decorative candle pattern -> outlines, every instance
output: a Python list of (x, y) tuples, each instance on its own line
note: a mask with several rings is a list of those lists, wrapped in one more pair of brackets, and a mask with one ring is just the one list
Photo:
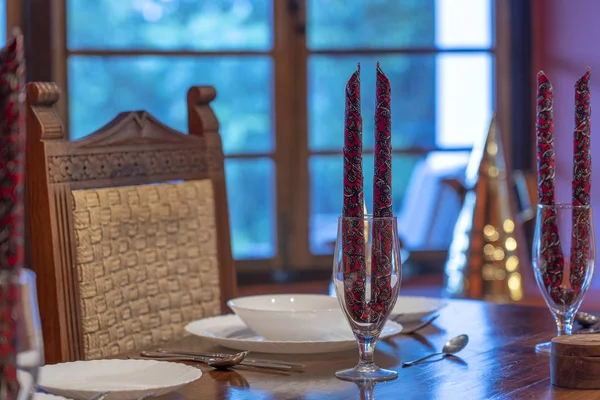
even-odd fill
[[(391, 133), (391, 90), (389, 80), (382, 71), (378, 61), (376, 72), (376, 90), (375, 131), (373, 198), (373, 217), (392, 217), (392, 156)], [(387, 310), (387, 305), (391, 300), (391, 277), (392, 265), (389, 256), (392, 252), (393, 238), (393, 224), (389, 221), (379, 221), (375, 220), (373, 226), (373, 244), (371, 260), (371, 265), (373, 277), (372, 294), (374, 315), (382, 316), (382, 311)]]
[[(553, 106), (553, 88), (546, 75), (540, 71), (538, 79), (537, 114), (536, 125), (537, 137), (538, 185), (538, 200), (540, 205), (554, 205), (555, 199), (554, 193), (555, 187), (555, 162), (554, 139)], [(564, 265), (564, 257), (561, 249), (555, 210), (547, 209), (544, 216), (543, 221), (541, 244), (541, 254), (545, 254), (546, 271), (543, 275), (544, 283), (554, 301), (559, 302), (562, 297), (561, 285)]]
[(377, 63), (376, 78), (376, 98), (375, 121), (375, 151), (373, 213), (373, 217), (393, 217), (392, 204), (392, 156), (391, 133), (391, 95), (390, 82), (381, 69), (379, 63)]
[(24, 90), (25, 89), (23, 39), (18, 32), (10, 43), (0, 51), (0, 277), (3, 281), (0, 290), (0, 377), (3, 381), (2, 385), (6, 390), (4, 399), (9, 400), (17, 399), (19, 392), (19, 384), (16, 373), (18, 303), (20, 299), (20, 287), (18, 283), (19, 272), (23, 261), (23, 194), (25, 133), (24, 116)]
[(363, 212), (364, 204), (362, 160), (362, 123), (360, 93), (360, 63), (356, 70), (349, 80), (346, 86), (345, 118), (344, 173), (344, 199), (342, 213), (342, 217), (350, 217), (354, 219), (342, 219), (343, 262), (345, 266), (344, 285), (347, 309), (355, 321), (365, 321), (367, 317), (365, 309), (365, 259), (364, 216)]
[[(590, 101), (590, 68), (577, 82), (575, 86), (575, 118), (574, 143), (574, 152), (572, 194), (572, 206), (590, 206), (591, 176), (590, 127), (591, 112)], [(572, 288), (576, 293), (580, 292), (585, 275), (585, 270), (589, 253), (590, 243), (589, 209), (579, 209), (573, 208), (573, 214), (572, 243), (570, 265), (570, 281)]]

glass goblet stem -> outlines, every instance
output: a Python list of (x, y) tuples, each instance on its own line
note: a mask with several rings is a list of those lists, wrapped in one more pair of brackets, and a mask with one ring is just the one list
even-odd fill
[(371, 371), (377, 368), (374, 363), (374, 352), (376, 339), (373, 337), (357, 336), (357, 339), (359, 347), (359, 363), (357, 367), (365, 371)]
[(574, 318), (574, 313), (570, 312), (561, 312), (554, 315), (557, 327), (557, 336), (566, 335), (572, 335), (572, 330)]

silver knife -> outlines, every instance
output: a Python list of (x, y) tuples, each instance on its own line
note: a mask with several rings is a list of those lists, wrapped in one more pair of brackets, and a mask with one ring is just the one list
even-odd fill
[[(186, 361), (204, 363), (208, 363), (209, 360), (214, 360), (214, 357), (195, 356), (158, 352), (150, 352), (144, 351), (139, 354), (142, 358), (159, 360), (170, 361)], [(290, 372), (294, 370), (294, 367), (276, 364), (254, 361), (243, 360), (239, 365), (243, 366), (276, 370)]]

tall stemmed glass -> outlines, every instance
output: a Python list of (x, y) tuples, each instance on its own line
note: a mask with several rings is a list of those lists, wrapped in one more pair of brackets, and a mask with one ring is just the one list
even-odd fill
[[(11, 307), (11, 311), (3, 310), (4, 315), (0, 325), (0, 334), (4, 337), (11, 334), (15, 340), (10, 342), (15, 346), (16, 354), (15, 365), (2, 363), (0, 373), (0, 400), (10, 399), (15, 400), (25, 400), (30, 399), (35, 390), (39, 368), (44, 362), (43, 342), (37, 297), (35, 273), (28, 269), (18, 267), (15, 271), (9, 270), (0, 271), (0, 291), (4, 307)], [(16, 324), (14, 326), (7, 318), (7, 312)], [(16, 371), (16, 382), (14, 375)]]
[(397, 222), (395, 217), (373, 217), (367, 214), (364, 218), (346, 217), (339, 217), (333, 273), (337, 298), (359, 345), (359, 363), (353, 368), (336, 372), (338, 378), (350, 381), (361, 381), (365, 380), (382, 381), (398, 378), (397, 372), (380, 368), (374, 363), (374, 350), (376, 342), (397, 300), (401, 279), (401, 266), (400, 249), (397, 231)]
[[(591, 282), (595, 264), (595, 241), (591, 206), (574, 206), (570, 204), (557, 204), (553, 205), (538, 205), (537, 216), (532, 255), (532, 263), (537, 283), (542, 294), (556, 321), (558, 335), (570, 335), (572, 331), (573, 319)], [(550, 353), (550, 343), (536, 344), (536, 353)]]
[(29, 395), (35, 391), (35, 387), (37, 383), (39, 367), (44, 364), (44, 353), (42, 331), (38, 304), (36, 284), (36, 276), (34, 272), (26, 268), (22, 268), (19, 273), (20, 298), (19, 329), (19, 335), (17, 361), (17, 374), (20, 385), (20, 391), (18, 400), (30, 399)]

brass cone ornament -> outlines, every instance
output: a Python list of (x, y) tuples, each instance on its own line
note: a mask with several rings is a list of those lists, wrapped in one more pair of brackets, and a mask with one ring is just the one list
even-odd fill
[[(467, 166), (465, 177), (463, 205), (456, 224), (445, 268), (445, 290), (449, 296), (484, 300), (496, 302), (508, 302), (521, 300), (523, 296), (523, 286), (521, 272), (521, 262), (527, 253), (522, 243), (523, 234), (521, 221), (517, 217), (513, 180), (508, 176), (506, 160), (499, 131), (496, 126), (496, 117), (494, 113), (487, 135), (473, 150)], [(452, 186), (457, 186), (455, 181)]]

